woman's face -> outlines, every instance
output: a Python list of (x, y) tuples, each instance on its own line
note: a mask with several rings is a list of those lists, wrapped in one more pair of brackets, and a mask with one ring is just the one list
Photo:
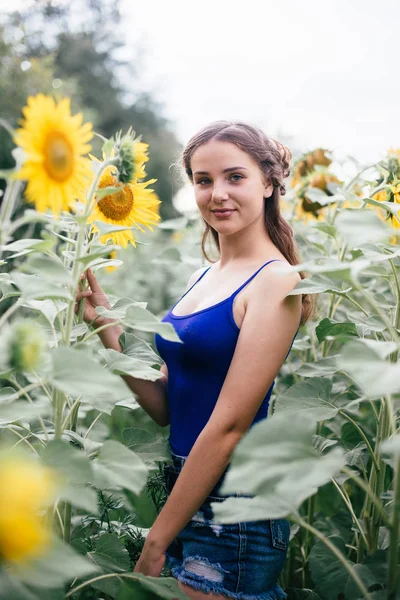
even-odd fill
[(249, 226), (258, 220), (264, 218), (264, 197), (269, 197), (273, 190), (273, 185), (266, 181), (263, 174), (256, 162), (246, 153), (230, 142), (211, 140), (196, 149), (192, 156), (191, 165), (196, 202), (204, 220), (220, 234), (230, 234), (235, 233)]

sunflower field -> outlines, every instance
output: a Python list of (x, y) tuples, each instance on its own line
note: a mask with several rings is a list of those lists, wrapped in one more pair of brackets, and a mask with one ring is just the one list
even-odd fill
[[(39, 94), (28, 98), (17, 130), (4, 123), (14, 143), (14, 168), (0, 172), (7, 184), (0, 207), (0, 600), (186, 599), (165, 566), (159, 579), (132, 573), (147, 534), (164, 503), (163, 464), (168, 461), (168, 427), (158, 427), (142, 409), (125, 383), (130, 377), (156, 382), (160, 377), (161, 361), (152, 342), (155, 332), (170, 340), (180, 340), (172, 326), (160, 319), (181, 294), (190, 275), (203, 264), (200, 245), (201, 225), (195, 215), (161, 221), (160, 201), (146, 172), (152, 148), (131, 128), (106, 140), (79, 114), (71, 114), (70, 101)], [(224, 523), (258, 519), (288, 518), (292, 526), (288, 557), (279, 582), (291, 600), (394, 600), (400, 598), (400, 430), (400, 150), (391, 148), (379, 163), (361, 167), (350, 175), (326, 148), (315, 148), (294, 161), (288, 193), (282, 198), (282, 212), (293, 227), (303, 263), (292, 268), (308, 273), (291, 294), (310, 294), (317, 300), (314, 318), (301, 328), (277, 380), (268, 418), (254, 426), (237, 446), (224, 487), (226, 494), (239, 488), (254, 497), (231, 498), (214, 506), (216, 519)], [(87, 279), (95, 272), (110, 301), (87, 318), (90, 301)], [(121, 352), (103, 346), (100, 335), (117, 322), (121, 327)], [(101, 151), (92, 155), (93, 140), (101, 138)], [(76, 304), (78, 292), (85, 296)]]

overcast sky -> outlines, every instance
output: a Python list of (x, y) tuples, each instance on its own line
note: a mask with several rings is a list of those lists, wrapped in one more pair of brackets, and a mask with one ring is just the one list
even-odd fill
[(361, 162), (378, 160), (390, 146), (400, 147), (400, 120), (399, 39), (400, 3), (395, 0), (232, 0), (149, 0), (138, 2), (122, 0), (128, 48), (140, 42), (147, 50), (142, 76), (147, 85), (155, 90), (158, 98), (165, 103), (166, 114), (174, 121), (179, 136), (184, 143), (200, 127), (215, 119), (239, 119), (249, 121), (264, 128), (266, 132), (279, 137), (279, 133), (292, 138), (296, 146), (302, 149), (323, 144), (341, 155), (352, 154)]

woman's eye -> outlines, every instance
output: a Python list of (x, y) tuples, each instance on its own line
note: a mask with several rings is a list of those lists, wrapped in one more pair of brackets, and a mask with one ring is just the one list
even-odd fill
[(239, 174), (232, 174), (231, 177), (232, 180), (236, 182), (237, 182), (243, 179), (243, 176)]
[(199, 185), (203, 185), (208, 184), (210, 180), (206, 178), (204, 178), (197, 181), (198, 186)]

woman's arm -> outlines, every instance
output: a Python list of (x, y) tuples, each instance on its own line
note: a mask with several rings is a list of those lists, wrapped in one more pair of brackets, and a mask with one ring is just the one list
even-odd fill
[(285, 296), (299, 281), (299, 274), (291, 272), (284, 276), (270, 269), (254, 280), (253, 292), (249, 300), (233, 358), (223, 386), (211, 417), (196, 441), (169, 497), (148, 535), (145, 546), (148, 556), (154, 556), (166, 549), (197, 511), (217, 482), (228, 465), (235, 446), (249, 428), (267, 391), (278, 373), (286, 357), (299, 324), (301, 311), (301, 296)]

